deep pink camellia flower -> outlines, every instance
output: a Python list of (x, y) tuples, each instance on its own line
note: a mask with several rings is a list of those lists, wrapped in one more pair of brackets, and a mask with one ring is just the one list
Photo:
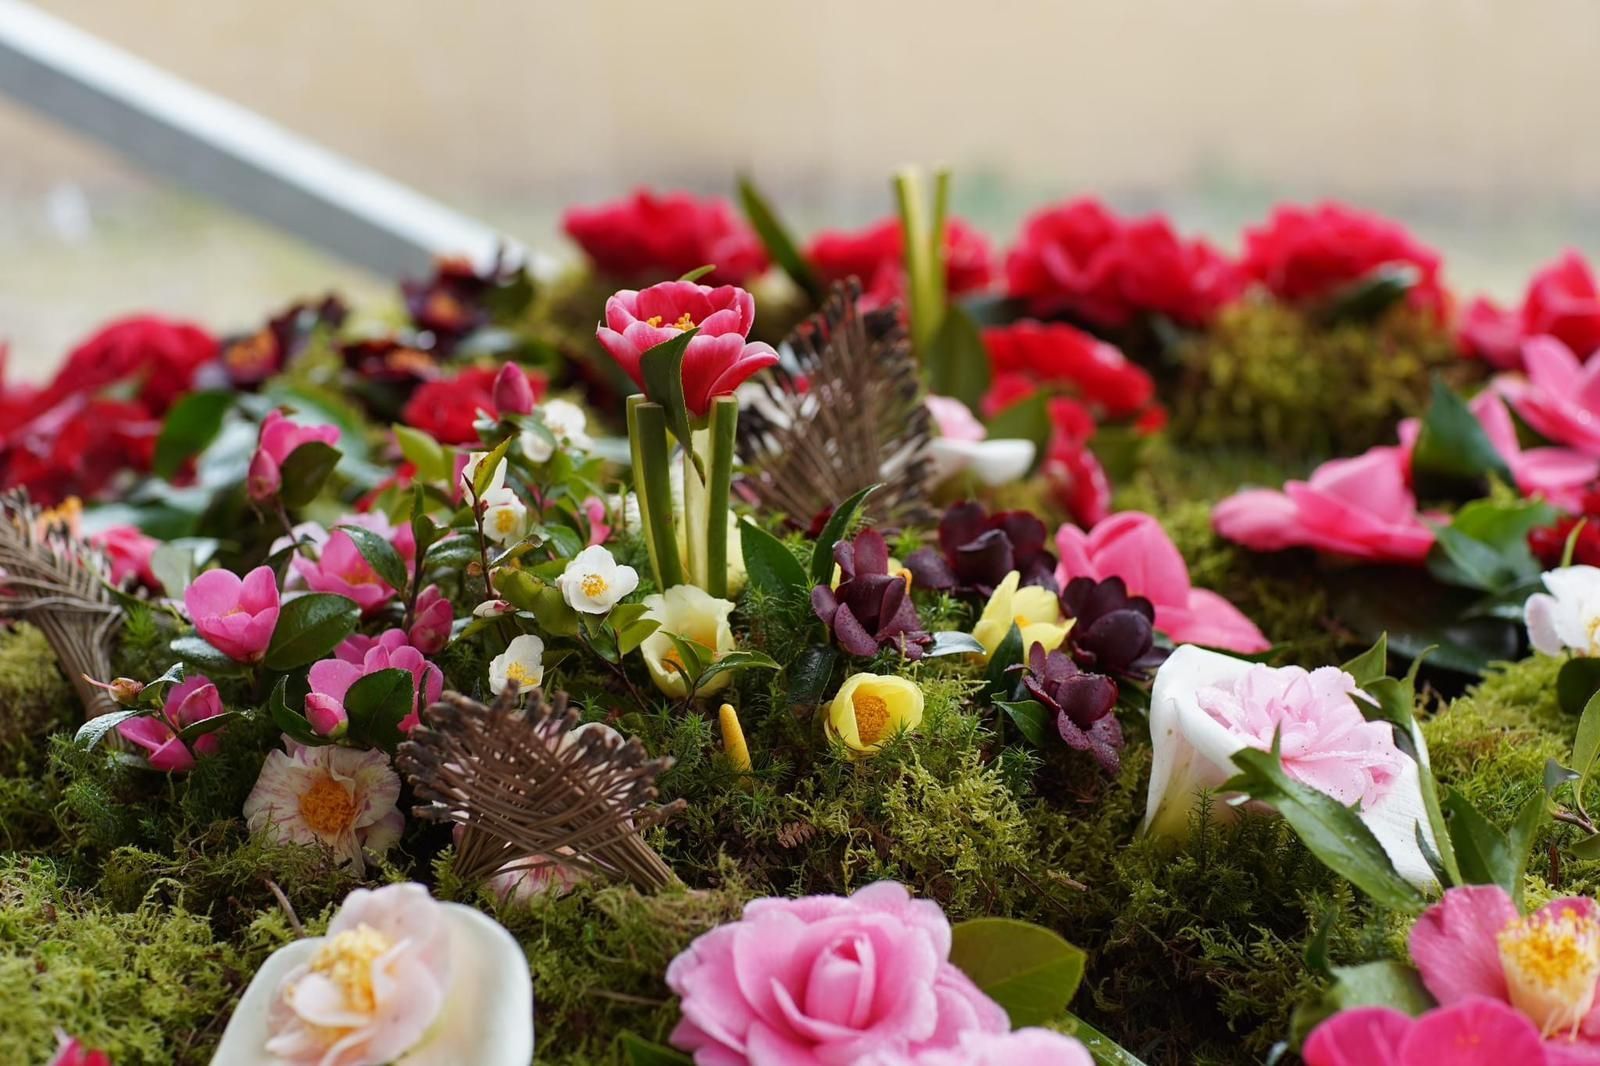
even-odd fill
[(216, 685), (203, 675), (193, 675), (168, 690), (161, 714), (131, 718), (119, 724), (117, 728), (122, 738), (146, 750), (146, 763), (153, 769), (167, 773), (188, 771), (194, 767), (196, 756), (214, 755), (220, 745), (220, 729), (205, 733), (195, 740), (191, 750), (177, 735), (178, 731), (223, 713), (224, 709)]
[(50, 1060), (49, 1066), (114, 1066), (108, 1052), (86, 1048), (79, 1040), (63, 1033), (58, 1033), (58, 1047), (55, 1057)]
[(1516, 369), (1522, 365), (1525, 341), (1543, 335), (1555, 337), (1581, 360), (1588, 361), (1600, 348), (1600, 287), (1589, 264), (1579, 252), (1570, 249), (1532, 275), (1520, 308), (1505, 309), (1483, 296), (1470, 303), (1457, 327), (1463, 349), (1502, 369)]
[(236, 661), (250, 663), (260, 661), (269, 645), (279, 617), (280, 599), (273, 569), (263, 564), (242, 578), (226, 569), (213, 569), (198, 576), (184, 592), (185, 605), (198, 633), (209, 643)]
[[(316, 552), (314, 559), (299, 551), (291, 559), (292, 586), (343, 596), (357, 603), (367, 615), (386, 605), (398, 593), (384, 581), (362, 555), (349, 535), (336, 529), (328, 533), (313, 524), (296, 527), (296, 537), (311, 540)], [(409, 571), (415, 558), (415, 539), (409, 524), (394, 525), (381, 513), (370, 512), (345, 517), (340, 524), (359, 526), (390, 541)], [(287, 538), (280, 538), (273, 550), (287, 544)]]
[(644, 279), (650, 276), (680, 276), (707, 264), (716, 267), (707, 278), (719, 284), (740, 284), (767, 269), (767, 257), (759, 238), (723, 198), (701, 198), (682, 192), (660, 194), (641, 188), (627, 198), (593, 207), (573, 207), (564, 214), (563, 228), (601, 272), (620, 279)]
[(399, 723), (401, 732), (409, 732), (420, 721), (420, 709), (439, 699), (444, 679), (439, 668), (427, 660), (419, 650), (409, 644), (404, 630), (390, 629), (377, 638), (347, 639), (336, 652), (336, 657), (319, 661), (311, 666), (308, 676), (311, 690), (305, 700), (305, 715), (314, 730), (322, 736), (338, 737), (344, 732), (348, 719), (343, 701), (351, 686), (363, 677), (385, 669), (401, 669), (411, 674), (414, 683), (412, 707)]
[[(1069, 325), (1022, 321), (1010, 326), (985, 328), (983, 337), (993, 375), (991, 390), (982, 403), (983, 411), (990, 416), (1040, 387), (1064, 389), (1106, 417), (1119, 418), (1135, 415), (1149, 405), (1154, 393), (1154, 381), (1146, 370), (1127, 359), (1117, 347)], [(998, 391), (1005, 399), (995, 399)]]
[(1155, 608), (1155, 626), (1178, 644), (1189, 643), (1249, 654), (1265, 651), (1271, 644), (1245, 615), (1217, 593), (1192, 586), (1185, 561), (1158, 521), (1148, 514), (1130, 511), (1110, 516), (1086, 532), (1072, 525), (1062, 525), (1055, 536), (1060, 562), (1056, 572), (1058, 584), (1064, 589), (1073, 578), (1086, 577), (1097, 581), (1114, 576), (1122, 578), (1130, 594), (1147, 597)]
[(1521, 346), (1526, 376), (1502, 375), (1495, 379), (1495, 387), (1530, 426), (1554, 442), (1574, 448), (1586, 455), (1600, 457), (1600, 359), (1583, 363), (1566, 344), (1552, 336), (1539, 336), (1528, 340)]
[(1006, 1013), (949, 961), (952, 938), (949, 922), (936, 902), (912, 899), (903, 885), (879, 881), (846, 897), (764, 898), (747, 903), (742, 917), (700, 936), (668, 966), (666, 982), (681, 999), (682, 1018), (669, 1039), (703, 1064), (783, 1063), (787, 1066), (844, 1066), (865, 1061), (916, 1062), (932, 1051), (958, 1049), (965, 1034), (1004, 1034), (1010, 1027)]
[[(854, 276), (861, 281), (863, 292), (861, 303), (864, 309), (877, 309), (904, 297), (906, 286), (902, 228), (898, 218), (889, 218), (856, 231), (827, 230), (817, 234), (808, 245), (804, 255), (825, 285)], [(945, 226), (946, 290), (952, 297), (989, 288), (997, 272), (994, 254), (985, 235), (959, 218), (949, 218)]]
[(698, 418), (705, 418), (715, 396), (731, 394), (746, 378), (778, 361), (777, 353), (767, 343), (746, 341), (754, 321), (755, 305), (750, 292), (731, 286), (712, 287), (684, 281), (671, 281), (640, 290), (620, 290), (606, 301), (606, 323), (597, 330), (597, 340), (641, 389), (645, 388), (641, 362), (644, 353), (690, 329), (699, 330), (690, 341), (682, 365), (684, 393), (688, 409)]
[(1093, 1066), (1094, 1059), (1080, 1040), (1046, 1029), (1031, 1027), (1000, 1034), (977, 1031), (964, 1032), (957, 1048), (930, 1051), (914, 1057), (890, 1054), (876, 1055), (864, 1060), (858, 1066)]
[(1558, 1056), (1542, 1048), (1538, 1032), (1526, 1017), (1501, 1002), (1482, 997), (1470, 997), (1414, 1018), (1392, 1008), (1378, 1006), (1347, 1009), (1322, 1022), (1309, 1036), (1302, 1054), (1308, 1066), (1513, 1066), (1537, 1066), (1594, 1061), (1585, 1057)]
[(1051, 398), (1047, 406), (1053, 429), (1039, 470), (1060, 504), (1077, 524), (1086, 528), (1092, 527), (1109, 513), (1111, 493), (1109, 481), (1100, 462), (1087, 445), (1095, 427), (1092, 417), (1074, 400), (1064, 397)]
[(88, 537), (89, 542), (104, 551), (110, 565), (112, 582), (120, 586), (129, 579), (134, 579), (153, 590), (160, 587), (151, 567), (151, 558), (160, 541), (129, 525), (112, 525)]
[(1439, 277), (1441, 259), (1435, 251), (1420, 243), (1400, 223), (1332, 201), (1309, 207), (1279, 205), (1265, 223), (1245, 230), (1245, 253), (1240, 266), (1246, 274), (1281, 299), (1293, 303), (1323, 299), (1387, 266), (1408, 265), (1416, 268), (1420, 277), (1407, 296), (1412, 305), (1441, 316), (1448, 302)]
[(1421, 565), (1434, 543), (1434, 534), (1418, 512), (1417, 503), (1408, 481), (1409, 455), (1405, 448), (1380, 445), (1356, 457), (1332, 460), (1319, 466), (1306, 481), (1288, 481), (1282, 491), (1259, 489), (1244, 490), (1215, 504), (1211, 522), (1218, 534), (1255, 551), (1274, 551), (1292, 547), (1307, 547), (1354, 558)]
[(435, 654), (442, 650), (450, 637), (454, 619), (452, 602), (444, 595), (437, 585), (430, 584), (424, 588), (417, 597), (413, 620), (408, 635), (410, 643), (425, 654)]
[(282, 486), (281, 467), (296, 450), (305, 444), (318, 442), (332, 446), (337, 444), (340, 435), (337, 427), (329, 425), (305, 425), (291, 420), (278, 409), (269, 412), (260, 427), (257, 447), (248, 470), (247, 489), (251, 499), (260, 504), (276, 497)]

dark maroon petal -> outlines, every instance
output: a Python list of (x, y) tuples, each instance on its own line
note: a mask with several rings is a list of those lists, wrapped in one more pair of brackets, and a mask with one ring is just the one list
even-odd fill
[(1029, 673), (1022, 678), (1024, 687), (1034, 699), (1049, 708), (1059, 712), (1060, 708), (1056, 706), (1053, 695), (1047, 689), (1037, 674)]
[(1029, 512), (1017, 510), (999, 513), (990, 520), (990, 527), (1003, 531), (1011, 541), (1015, 555), (1019, 560), (1032, 558), (1043, 550), (1048, 536), (1048, 530), (1043, 521)]
[(1030, 646), (1028, 653), (1028, 668), (1031, 673), (1043, 677), (1047, 676), (1048, 654), (1041, 644), (1036, 642)]
[(885, 622), (895, 617), (900, 611), (901, 606), (908, 600), (905, 582), (897, 577), (891, 577), (887, 586), (882, 589), (879, 599), (878, 616)]
[(1076, 750), (1086, 751), (1091, 749), (1091, 741), (1089, 735), (1075, 723), (1062, 711), (1057, 716), (1057, 724), (1058, 732), (1065, 743)]
[(1076, 723), (1086, 727), (1108, 715), (1114, 706), (1117, 696), (1117, 685), (1110, 678), (1096, 674), (1077, 674), (1056, 688), (1056, 703), (1059, 709)]
[(1114, 715), (1108, 715), (1096, 721), (1087, 731), (1093, 756), (1107, 774), (1114, 776), (1120, 771), (1120, 750), (1125, 745), (1119, 722)]
[(1009, 539), (1000, 530), (992, 530), (957, 548), (954, 557), (954, 570), (964, 584), (997, 586), (1014, 567), (1014, 556)]
[[(834, 544), (833, 551), (834, 560), (839, 566), (843, 578), (853, 577), (857, 571), (855, 556), (855, 548), (849, 540), (841, 539)], [(864, 568), (871, 572), (871, 568)]]
[(935, 590), (948, 590), (955, 586), (956, 578), (948, 563), (940, 552), (932, 548), (923, 548), (915, 552), (906, 559), (903, 565), (912, 574), (915, 584), (920, 587)]
[(1071, 578), (1061, 592), (1059, 597), (1063, 610), (1068, 617), (1077, 618), (1082, 616), (1084, 606), (1097, 585), (1095, 579), (1083, 576)]
[(889, 555), (884, 539), (876, 530), (868, 529), (858, 534), (854, 541), (855, 562), (857, 571), (866, 574), (881, 574), (887, 572)]
[(1085, 627), (1081, 620), (1072, 631), (1074, 649), (1080, 653), (1079, 659), (1105, 673), (1114, 674), (1122, 673), (1148, 653), (1153, 645), (1153, 631), (1148, 619), (1131, 610), (1118, 610), (1099, 618)]
[(832, 589), (825, 585), (820, 585), (813, 588), (811, 595), (811, 602), (815, 613), (825, 625), (832, 626), (834, 617), (839, 608), (838, 600)]
[(1041, 552), (1024, 562), (1021, 552), (1016, 552), (1017, 566), (1020, 573), (1020, 585), (1024, 587), (1042, 587), (1054, 592), (1058, 589), (1055, 573), (1057, 562), (1054, 556), (1047, 552)]
[(946, 557), (954, 557), (958, 549), (976, 539), (988, 529), (988, 516), (984, 507), (975, 501), (967, 501), (950, 506), (941, 518), (938, 529), (938, 539)]
[(860, 623), (848, 607), (841, 607), (834, 615), (833, 630), (840, 646), (849, 654), (860, 657), (870, 657), (877, 652), (878, 642)]

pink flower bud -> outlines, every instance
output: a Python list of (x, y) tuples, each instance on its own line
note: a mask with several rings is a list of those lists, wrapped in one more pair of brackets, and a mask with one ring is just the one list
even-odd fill
[(55, 1057), (50, 1061), (50, 1066), (112, 1066), (111, 1058), (106, 1051), (88, 1049), (76, 1039), (58, 1032), (59, 1045)]
[(247, 481), (247, 492), (251, 501), (258, 504), (267, 504), (276, 498), (282, 487), (281, 469), (278, 462), (264, 449), (258, 449), (254, 455), (248, 468)]
[(435, 654), (443, 649), (450, 636), (453, 620), (453, 607), (436, 585), (428, 585), (418, 596), (414, 619), (408, 635), (411, 644), (425, 654)]
[(305, 715), (313, 730), (320, 735), (330, 737), (342, 736), (347, 729), (348, 721), (347, 714), (339, 699), (326, 693), (314, 692), (307, 695), (305, 702)]
[(524, 370), (516, 363), (507, 363), (502, 368), (493, 382), (492, 397), (495, 409), (502, 416), (510, 414), (530, 414), (537, 400)]

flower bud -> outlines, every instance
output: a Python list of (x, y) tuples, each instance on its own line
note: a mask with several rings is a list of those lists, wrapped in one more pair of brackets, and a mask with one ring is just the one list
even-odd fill
[(523, 369), (515, 363), (506, 363), (495, 378), (492, 388), (492, 400), (499, 415), (519, 414), (524, 415), (532, 413), (536, 400), (534, 392)]

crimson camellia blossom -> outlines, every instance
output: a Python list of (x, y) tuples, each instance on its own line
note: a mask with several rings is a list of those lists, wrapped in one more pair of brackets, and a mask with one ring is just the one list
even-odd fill
[(1052, 426), (1052, 434), (1040, 467), (1040, 472), (1059, 503), (1080, 527), (1090, 528), (1109, 514), (1111, 494), (1109, 481), (1098, 459), (1089, 448), (1088, 442), (1095, 429), (1094, 420), (1080, 404), (1069, 398), (1058, 397), (1050, 400), (1047, 406)]
[(1543, 334), (1557, 338), (1583, 361), (1600, 351), (1600, 289), (1590, 266), (1580, 253), (1570, 249), (1535, 273), (1529, 284), (1520, 309), (1503, 309), (1487, 298), (1477, 298), (1467, 308), (1458, 327), (1463, 349), (1501, 369), (1517, 369), (1523, 366), (1523, 342)]
[(1086, 196), (1049, 207), (1030, 216), (1005, 262), (1009, 295), (1026, 301), (1036, 315), (1072, 314), (1100, 327), (1115, 328), (1127, 325), (1140, 313), (1157, 312), (1186, 325), (1203, 325), (1240, 293), (1240, 275), (1229, 259), (1204, 240), (1182, 240), (1164, 216), (1154, 215), (1131, 221), (1120, 218), (1099, 201)]
[(756, 313), (752, 294), (733, 286), (712, 287), (690, 282), (672, 280), (639, 291), (622, 289), (606, 301), (606, 323), (597, 330), (597, 340), (641, 389), (645, 388), (641, 360), (644, 353), (690, 329), (698, 330), (687, 346), (682, 367), (684, 395), (688, 409), (698, 418), (706, 417), (713, 397), (729, 394), (754, 373), (778, 362), (778, 356), (768, 343), (746, 341)]
[(1291, 302), (1313, 301), (1330, 297), (1348, 285), (1362, 281), (1380, 268), (1406, 264), (1415, 267), (1420, 275), (1407, 296), (1413, 306), (1442, 315), (1447, 300), (1440, 278), (1440, 257), (1394, 221), (1335, 202), (1325, 202), (1313, 207), (1280, 204), (1264, 224), (1245, 230), (1245, 253), (1240, 265), (1245, 273), (1279, 298)]
[[(906, 289), (902, 228), (897, 218), (888, 218), (858, 231), (827, 230), (815, 235), (804, 254), (825, 285), (854, 276), (861, 281), (863, 289), (861, 304), (864, 309), (877, 309), (903, 297)], [(988, 239), (978, 230), (960, 219), (950, 218), (945, 225), (946, 291), (953, 296), (986, 289), (992, 284), (996, 271), (995, 257)]]
[(1154, 394), (1154, 382), (1144, 369), (1126, 359), (1118, 348), (1068, 325), (1024, 321), (1009, 326), (988, 328), (982, 333), (993, 373), (991, 389), (981, 405), (987, 416), (1025, 397), (1040, 386), (1061, 386), (1106, 417), (1125, 417), (1137, 414), (1148, 405)]
[(134, 316), (111, 323), (71, 351), (52, 382), (35, 398), (34, 412), (41, 411), (70, 395), (94, 393), (114, 385), (133, 384), (135, 397), (153, 416), (163, 415), (173, 402), (191, 388), (196, 372), (218, 355), (218, 340), (196, 325), (154, 316)]
[[(498, 372), (492, 368), (473, 367), (463, 370), (451, 378), (426, 382), (416, 389), (403, 409), (402, 416), (407, 425), (425, 431), (444, 444), (468, 444), (477, 442), (479, 438), (474, 424), (482, 411), (492, 417), (500, 415), (493, 395)], [(548, 381), (536, 371), (526, 371), (527, 380), (536, 399), (543, 396)]]
[(769, 262), (757, 234), (737, 216), (729, 202), (719, 198), (699, 198), (684, 192), (660, 194), (641, 188), (625, 199), (592, 207), (571, 207), (563, 217), (563, 228), (601, 272), (619, 278), (632, 279), (658, 275), (677, 277), (708, 264), (716, 267), (706, 278), (718, 284), (739, 284), (764, 271)]

